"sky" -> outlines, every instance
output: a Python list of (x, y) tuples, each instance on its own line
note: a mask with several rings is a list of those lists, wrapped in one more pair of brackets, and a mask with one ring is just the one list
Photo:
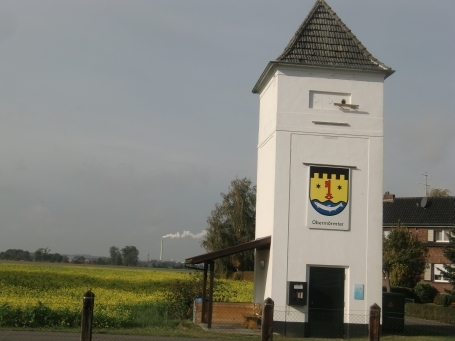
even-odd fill
[[(108, 256), (110, 247), (133, 245), (138, 247), (140, 259), (159, 259), (161, 237), (165, 235), (163, 260), (181, 260), (206, 252), (200, 245), (207, 218), (233, 179), (246, 177), (256, 183), (256, 168), (259, 98), (250, 92), (268, 63), (281, 53), (314, 4), (314, 0), (267, 1), (149, 0), (120, 1), (0, 0), (0, 190), (0, 252), (11, 248), (32, 251), (49, 246), (51, 252)], [(375, 57), (397, 71), (384, 82), (384, 189), (399, 197), (424, 195), (425, 171), (431, 187), (455, 190), (455, 120), (453, 100), (455, 96), (455, 1), (391, 0), (372, 1), (356, 0), (327, 0), (329, 5)]]

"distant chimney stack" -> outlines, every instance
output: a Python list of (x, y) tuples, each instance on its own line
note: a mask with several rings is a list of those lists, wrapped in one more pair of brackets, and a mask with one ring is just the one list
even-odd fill
[(395, 198), (395, 195), (393, 194), (389, 194), (391, 193), (387, 191), (387, 192), (384, 193), (383, 200), (385, 202), (393, 202)]

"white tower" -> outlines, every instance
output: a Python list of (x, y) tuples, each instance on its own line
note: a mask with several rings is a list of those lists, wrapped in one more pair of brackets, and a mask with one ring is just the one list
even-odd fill
[[(383, 168), (383, 82), (394, 71), (373, 57), (333, 11), (324, 0), (318, 0), (281, 55), (269, 63), (252, 91), (259, 94), (260, 106), (258, 148), (256, 238), (272, 235), (271, 249), (256, 252), (255, 291), (255, 302), (261, 302), (269, 296), (275, 301), (274, 330), (314, 337), (336, 337), (353, 334), (355, 328), (363, 328), (369, 322), (365, 319), (353, 319), (353, 312), (365, 315), (373, 303), (382, 303), (382, 190)], [(328, 328), (327, 321), (333, 326)]]

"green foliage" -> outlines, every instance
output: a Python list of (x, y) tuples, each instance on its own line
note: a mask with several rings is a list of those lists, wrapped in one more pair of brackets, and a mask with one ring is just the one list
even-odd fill
[(147, 304), (137, 305), (132, 308), (130, 314), (130, 319), (133, 325), (137, 327), (176, 327), (179, 322), (179, 319), (172, 319), (169, 314), (171, 303), (169, 302), (156, 302), (152, 304)]
[(68, 328), (79, 327), (81, 322), (81, 312), (70, 311), (68, 308), (58, 309), (52, 309), (39, 302), (37, 305), (23, 308), (17, 307), (13, 307), (6, 303), (0, 305), (0, 327), (28, 327), (32, 328), (41, 327), (66, 327)]
[(138, 249), (134, 246), (125, 246), (125, 247), (121, 249), (121, 251), (123, 259), (123, 264), (126, 266), (136, 266), (139, 260), (139, 256), (138, 258), (139, 253)]
[[(188, 274), (185, 278), (174, 281), (169, 284), (169, 288), (165, 295), (165, 299), (169, 304), (167, 312), (170, 319), (186, 319), (192, 316), (193, 303), (195, 298), (202, 297), (203, 283), (203, 276), (202, 272)], [(253, 283), (245, 281), (233, 280), (227, 280), (214, 278), (214, 285), (213, 302), (252, 302)], [(207, 298), (209, 290), (207, 286), (206, 291)]]
[[(28, 251), (18, 250), (8, 250), (3, 254), (7, 255), (9, 251), (15, 251), (17, 257), (13, 258), (10, 258), (9, 259), (31, 261), (30, 260), (37, 262), (41, 262), (68, 263), (69, 259), (66, 255), (61, 255), (58, 253), (51, 253), (51, 248), (45, 247), (47, 248), (40, 248), (35, 251), (32, 256)], [(8, 259), (8, 258), (2, 258), (2, 252), (0, 255), (0, 259)]]
[(420, 303), (428, 303), (433, 302), (434, 299), (437, 293), (437, 290), (429, 284), (420, 282), (414, 287), (414, 292)]
[(450, 295), (446, 294), (440, 294), (439, 296), (439, 300), (438, 304), (441, 306), (446, 307), (450, 306), (450, 305), (452, 301)]
[[(207, 219), (208, 226), (205, 238), (201, 244), (208, 252), (216, 251), (222, 249), (251, 241), (255, 236), (255, 226), (256, 188), (248, 178), (231, 180), (228, 194), (221, 193), (222, 199), (222, 204), (216, 204), (215, 208)], [(254, 270), (254, 256), (253, 251), (248, 251), (227, 257), (221, 258), (215, 261), (215, 265), (218, 272), (222, 272), (231, 273), (237, 271), (247, 271)]]
[(444, 323), (455, 325), (455, 307), (445, 307), (431, 304), (406, 303), (405, 308), (406, 316), (412, 317)]
[(134, 246), (126, 246), (120, 250), (117, 246), (111, 246), (109, 250), (110, 257), (109, 258), (111, 264), (114, 265), (137, 266), (139, 261), (139, 253), (138, 249)]
[(170, 283), (169, 288), (165, 295), (166, 300), (169, 304), (167, 313), (170, 318), (184, 319), (189, 318), (192, 313), (193, 302), (196, 297), (201, 297), (203, 288), (203, 278), (201, 273), (193, 273), (183, 279), (174, 281)]
[(428, 196), (431, 197), (445, 197), (450, 196), (451, 192), (449, 189), (433, 188), (432, 188)]
[[(405, 298), (411, 299), (415, 299), (416, 297), (413, 289), (411, 288), (395, 286), (392, 286), (390, 292), (395, 293), (400, 293), (405, 295)], [(383, 287), (383, 291), (385, 292), (386, 291), (386, 287)]]
[(426, 267), (426, 260), (428, 251), (424, 244), (417, 239), (417, 236), (411, 234), (405, 226), (398, 222), (398, 225), (392, 229), (388, 237), (383, 239), (383, 270), (388, 274), (387, 279), (389, 279), (391, 284), (395, 286), (410, 287), (414, 287), (419, 282)]
[(455, 244), (455, 227), (450, 230), (448, 234), (449, 240), (449, 245), (444, 248), (443, 251), (444, 256), (452, 263), (450, 264), (444, 264), (443, 267), (445, 269), (441, 269), (441, 273), (443, 274), (444, 278), (448, 280), (452, 286), (452, 291), (446, 291), (451, 295), (451, 299), (455, 302)]
[(20, 261), (20, 260), (29, 261), (31, 260), (30, 252), (19, 249), (9, 249), (4, 252), (0, 252), (0, 259)]
[[(94, 309), (93, 327), (98, 329), (111, 328), (156, 327), (172, 327), (179, 323), (174, 320), (168, 318), (169, 304), (166, 302), (156, 302), (133, 306), (123, 305), (117, 307), (115, 316), (104, 310)], [(60, 309), (52, 309), (39, 302), (38, 305), (22, 308), (15, 308), (7, 304), (0, 305), (0, 327), (41, 328), (79, 328), (81, 324), (81, 311), (72, 311), (66, 308)]]
[(109, 251), (110, 255), (111, 264), (114, 265), (122, 265), (123, 263), (122, 255), (119, 248), (115, 246), (111, 246)]

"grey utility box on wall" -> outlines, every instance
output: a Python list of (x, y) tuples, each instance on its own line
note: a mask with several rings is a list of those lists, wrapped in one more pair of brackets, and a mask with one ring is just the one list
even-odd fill
[(299, 305), (303, 306), (307, 304), (307, 282), (288, 282), (288, 305)]

